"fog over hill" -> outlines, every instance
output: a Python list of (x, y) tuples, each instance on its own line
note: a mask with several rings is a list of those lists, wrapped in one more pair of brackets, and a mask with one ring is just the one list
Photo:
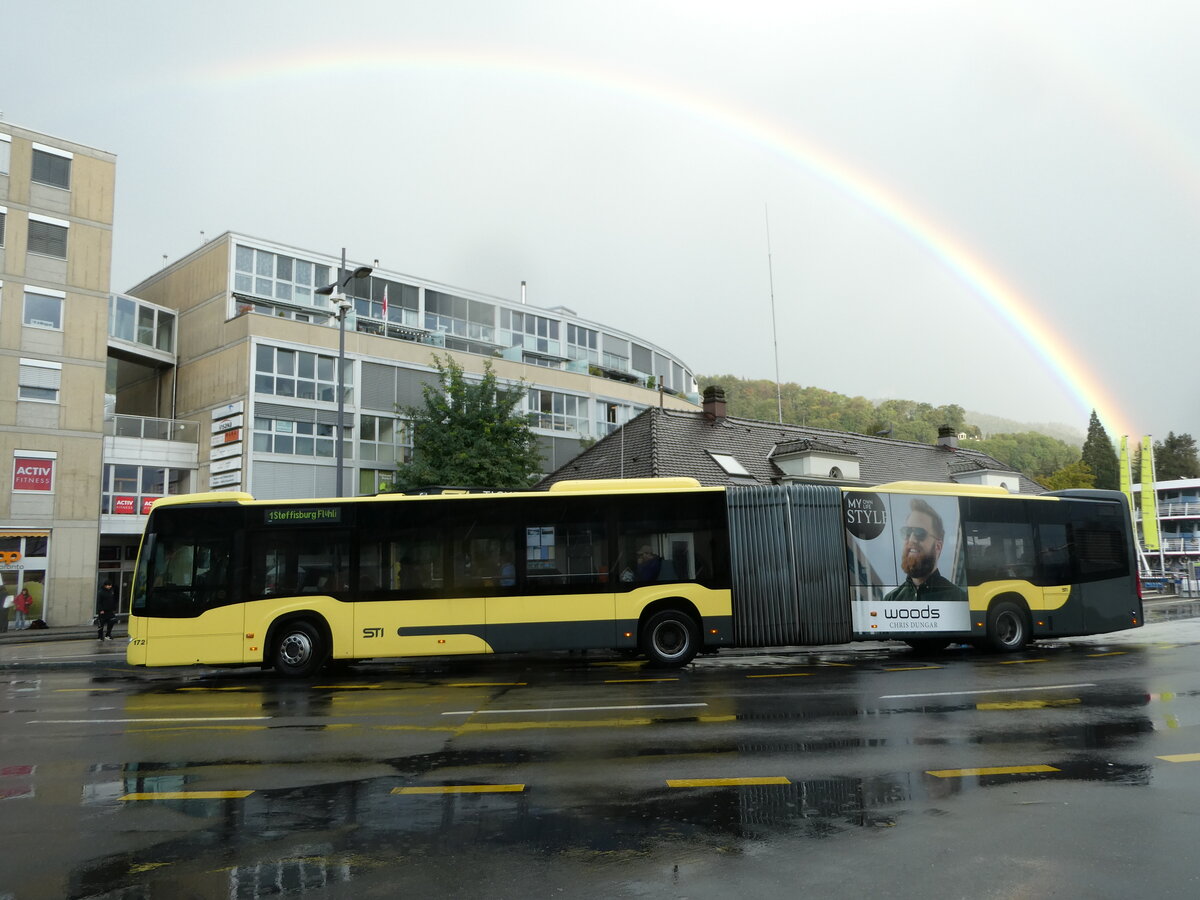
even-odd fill
[(1074, 447), (1081, 449), (1086, 437), (1086, 431), (1060, 423), (1031, 423), (1018, 421), (975, 411), (967, 410), (965, 414), (965, 422), (978, 426), (984, 437), (1005, 433), (1009, 434), (1035, 432), (1061, 440)]

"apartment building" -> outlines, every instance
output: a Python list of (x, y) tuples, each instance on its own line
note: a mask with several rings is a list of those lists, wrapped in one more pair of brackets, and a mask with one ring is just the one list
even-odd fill
[(0, 493), (0, 576), (9, 594), (27, 586), (34, 599), (33, 616), (67, 623), (91, 619), (96, 589), (99, 502), (102, 465), (113, 206), (116, 159), (111, 153), (0, 122), (0, 386), (0, 475), (9, 489)]
[[(422, 387), (438, 382), (433, 355), (450, 355), (469, 377), (481, 375), (488, 363), (502, 382), (525, 384), (524, 409), (537, 435), (547, 474), (648, 407), (695, 411), (699, 401), (694, 374), (681, 358), (630, 332), (584, 319), (566, 307), (541, 308), (388, 270), (374, 260), (343, 262), (340, 257), (227, 231), (115, 297), (126, 334), (145, 318), (143, 343), (152, 343), (156, 323), (168, 316), (174, 333), (163, 337), (162, 359), (150, 359), (143, 347), (137, 360), (123, 360), (112, 378), (114, 430), (133, 434), (147, 425), (163, 436), (179, 436), (177, 450), (185, 449), (199, 428), (199, 457), (195, 467), (165, 462), (157, 450), (143, 467), (132, 463), (130, 445), (105, 464), (103, 505), (104, 561), (127, 584), (145, 509), (158, 495), (190, 491), (243, 490), (262, 498), (338, 496), (336, 449), (338, 370), (343, 359), (343, 496), (369, 495), (388, 488), (397, 466), (411, 459), (412, 445), (402, 410), (422, 403)], [(319, 289), (335, 283), (345, 288), (342, 312)]]

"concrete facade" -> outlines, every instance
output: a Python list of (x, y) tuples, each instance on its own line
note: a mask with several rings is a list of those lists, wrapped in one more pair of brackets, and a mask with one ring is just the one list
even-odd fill
[[(173, 407), (162, 415), (197, 422), (210, 439), (202, 438), (195, 490), (245, 490), (261, 498), (337, 494), (333, 445), (339, 329), (328, 300), (311, 289), (338, 278), (339, 258), (227, 232), (130, 289), (132, 295), (178, 313), (178, 367), (161, 374), (162, 384), (118, 393), (116, 412), (136, 412), (150, 394), (173, 397)], [(575, 455), (589, 439), (603, 436), (649, 406), (697, 410), (694, 377), (678, 358), (632, 334), (584, 320), (564, 308), (544, 309), (375, 268), (370, 277), (348, 287), (353, 303), (345, 327), (345, 496), (375, 493), (410, 452), (402, 422), (401, 407), (420, 404), (420, 386), (435, 380), (434, 354), (452, 356), (468, 375), (480, 375), (488, 362), (503, 383), (525, 382), (527, 411), (533, 418), (548, 472)], [(439, 315), (436, 310), (454, 306), (469, 309), (470, 321)], [(539, 326), (547, 336), (519, 334), (510, 323)], [(385, 289), (392, 294), (386, 318), (378, 295)], [(390, 441), (378, 440), (377, 430), (392, 434)], [(237, 412), (222, 418), (217, 414), (232, 406)], [(664, 391), (648, 387), (662, 377)], [(311, 370), (302, 388), (304, 365)], [(567, 335), (584, 343), (573, 347)]]
[(106, 344), (116, 158), (113, 154), (0, 122), (0, 215), (4, 220), (0, 245), (0, 467), (7, 490), (0, 492), (0, 572), (9, 594), (27, 586), (34, 598), (33, 616), (64, 624), (90, 620), (95, 598), (107, 348)]

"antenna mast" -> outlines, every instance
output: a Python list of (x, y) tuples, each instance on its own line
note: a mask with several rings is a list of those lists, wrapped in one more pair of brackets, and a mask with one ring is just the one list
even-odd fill
[(775, 302), (773, 284), (773, 270), (769, 223), (769, 209), (764, 203), (764, 211), (766, 226), (766, 236), (771, 308), (775, 366), (775, 377), (777, 392), (777, 407), (778, 423), (783, 424), (782, 411), (782, 399), (779, 366), (779, 358)]

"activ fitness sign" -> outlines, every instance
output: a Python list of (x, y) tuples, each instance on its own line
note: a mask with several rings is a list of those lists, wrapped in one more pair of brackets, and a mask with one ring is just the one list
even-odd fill
[(17, 491), (49, 492), (53, 490), (53, 479), (55, 459), (37, 456), (21, 455), (14, 455), (14, 464), (12, 490)]

